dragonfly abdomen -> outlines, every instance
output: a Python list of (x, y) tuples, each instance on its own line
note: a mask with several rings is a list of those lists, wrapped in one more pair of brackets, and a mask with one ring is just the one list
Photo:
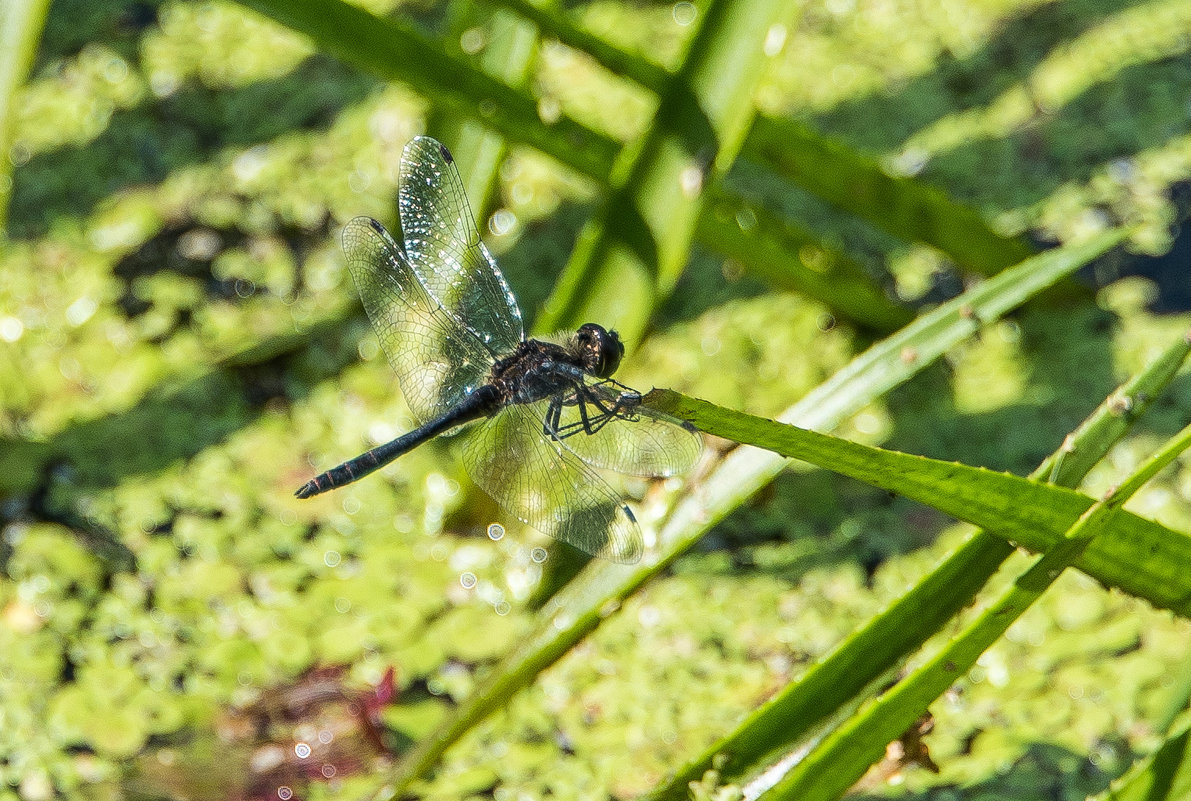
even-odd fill
[(313, 478), (294, 493), (297, 498), (304, 499), (352, 483), (370, 474), (427, 441), (452, 428), (493, 413), (499, 406), (499, 394), (495, 387), (486, 385), (479, 388), (460, 403), (437, 418), (391, 441), (376, 447)]

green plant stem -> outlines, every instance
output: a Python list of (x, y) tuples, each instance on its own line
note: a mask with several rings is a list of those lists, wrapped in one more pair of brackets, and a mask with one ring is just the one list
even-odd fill
[(763, 43), (771, 27), (792, 17), (796, 0), (716, 0), (700, 10), (700, 25), (681, 69), (665, 82), (652, 123), (641, 139), (624, 148), (611, 169), (608, 194), (580, 234), (572, 257), (562, 272), (536, 323), (541, 332), (570, 329), (594, 319), (614, 323), (628, 342), (639, 342), (658, 300), (671, 292), (688, 258), (706, 187), (719, 178), (735, 159), (753, 116), (752, 96), (769, 59)]
[(14, 133), (14, 100), (33, 63), (50, 0), (15, 0), (0, 5), (0, 240), (6, 227), (7, 209), (12, 189), (12, 161), (8, 156)]
[[(744, 154), (840, 209), (863, 218), (903, 240), (924, 242), (936, 248), (964, 267), (989, 276), (1036, 253), (1036, 249), (1023, 236), (1007, 236), (994, 231), (976, 211), (916, 179), (889, 175), (875, 159), (794, 121), (759, 115), (744, 144)], [(661, 93), (671, 73), (661, 66), (617, 48), (571, 22), (567, 16), (527, 0), (499, 0), (504, 5), (531, 20), (545, 32), (576, 49), (588, 53), (608, 69), (631, 80), (656, 93)], [(712, 247), (718, 247), (714, 238), (703, 238)]]
[[(667, 390), (653, 390), (645, 400), (650, 407), (688, 421), (708, 433), (796, 458), (918, 501), (1036, 551), (1051, 549), (1067, 528), (1097, 502), (1077, 492), (1006, 473), (877, 448), (731, 410)], [(1102, 582), (1182, 614), (1191, 614), (1191, 576), (1182, 568), (1191, 562), (1191, 538), (1120, 509), (1118, 504), (1109, 504), (1103, 513), (1115, 529), (1115, 537), (1106, 539), (1079, 564), (1082, 569)], [(1146, 554), (1144, 561), (1130, 560), (1130, 554)]]
[(392, 20), (375, 15), (340, 0), (241, 0), (242, 3), (312, 38), (317, 47), (372, 74), (388, 79), (405, 82), (447, 109), (477, 119), (514, 141), (525, 143), (590, 176), (605, 176), (621, 146), (616, 141), (562, 115), (550, 122), (543, 121), (535, 100), (444, 52), (438, 45)]
[(1113, 527), (1115, 514), (1143, 485), (1191, 444), (1191, 425), (1186, 426), (1122, 484), (1085, 510), (1062, 537), (973, 622), (921, 667), (879, 698), (868, 710), (833, 732), (762, 798), (813, 801), (835, 799), (850, 787), (882, 754), (886, 744), (908, 729), (927, 707), (974, 664), (981, 654), (1009, 628), (1095, 540)]
[[(808, 739), (843, 710), (854, 706), (939, 630), (943, 623), (968, 605), (1014, 550), (1009, 541), (980, 530), (903, 596), (838, 646), (837, 650), (786, 687), (734, 729), (689, 762), (647, 796), (652, 801), (685, 799), (689, 783), (699, 780), (719, 760), (717, 771), (722, 782), (741, 782)], [(1186, 338), (1173, 342), (1158, 358), (1107, 398), (1030, 476), (1037, 479), (1049, 476), (1052, 483), (1070, 487), (1078, 483), (1171, 381), (1191, 351), (1191, 341)], [(1121, 415), (1120, 398), (1136, 398), (1135, 414)]]

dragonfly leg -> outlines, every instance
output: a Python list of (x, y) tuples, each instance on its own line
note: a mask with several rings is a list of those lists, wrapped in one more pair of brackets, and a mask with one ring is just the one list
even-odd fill
[[(554, 397), (546, 413), (543, 429), (543, 433), (548, 437), (559, 440), (567, 438), (581, 432), (589, 434), (593, 433), (599, 429), (594, 427), (588, 415), (586, 404), (583, 398), (586, 389), (583, 385), (579, 385), (573, 398)], [(564, 425), (561, 422), (561, 413), (563, 406), (577, 406), (581, 420)]]
[[(625, 387), (610, 407), (602, 398), (585, 386), (579, 386), (573, 398), (564, 400), (558, 399), (552, 403), (547, 415), (547, 435), (561, 440), (581, 432), (590, 435), (597, 433), (615, 417), (633, 419), (625, 412), (640, 403), (640, 394)], [(561, 412), (563, 404), (577, 407), (580, 420), (561, 426)], [(591, 415), (588, 408), (589, 403), (598, 411), (598, 415)], [(614, 381), (607, 380), (619, 388), (623, 386)]]
[[(601, 415), (594, 420), (589, 416), (586, 402), (582, 396), (583, 390), (581, 387), (574, 398), (568, 399), (557, 397), (553, 399), (547, 411), (542, 433), (551, 438), (561, 440), (582, 432), (590, 435), (598, 431), (607, 421), (607, 413), (602, 411)], [(561, 424), (561, 413), (563, 406), (576, 406), (579, 412), (580, 420), (565, 425)]]
[(636, 418), (629, 410), (641, 403), (641, 394), (611, 379), (606, 379), (600, 384), (614, 386), (621, 390), (616, 399), (615, 403), (609, 408), (597, 394), (585, 387), (581, 393), (577, 395), (577, 399), (581, 406), (581, 417), (584, 417), (583, 398), (589, 400), (601, 413), (598, 423), (593, 430), (586, 426), (587, 434), (595, 433), (614, 417), (620, 417), (631, 420)]
[(559, 434), (561, 419), (561, 409), (564, 402), (562, 398), (557, 396), (552, 398), (546, 414), (543, 429), (543, 434), (550, 438), (559, 438)]

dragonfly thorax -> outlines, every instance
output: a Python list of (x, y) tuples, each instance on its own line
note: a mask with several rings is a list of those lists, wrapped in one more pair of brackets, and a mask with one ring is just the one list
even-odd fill
[(527, 404), (548, 398), (561, 391), (566, 391), (582, 383), (585, 369), (573, 352), (566, 346), (542, 340), (531, 339), (520, 342), (512, 354), (495, 362), (492, 367), (489, 382), (499, 393), (501, 405), (514, 404)]
[(564, 345), (537, 339), (522, 340), (510, 355), (496, 361), (491, 370), (489, 383), (498, 390), (501, 404), (527, 404), (548, 398), (560, 392), (566, 392), (583, 386), (585, 375), (603, 379), (609, 378), (619, 365), (624, 349), (615, 331), (609, 332), (598, 324), (584, 324)]

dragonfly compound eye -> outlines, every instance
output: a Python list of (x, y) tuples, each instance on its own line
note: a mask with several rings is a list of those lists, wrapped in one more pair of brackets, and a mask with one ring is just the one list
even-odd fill
[(603, 378), (610, 377), (618, 368), (625, 351), (623, 344), (615, 331), (608, 331), (598, 324), (588, 323), (580, 328), (574, 338), (586, 370), (593, 375)]

